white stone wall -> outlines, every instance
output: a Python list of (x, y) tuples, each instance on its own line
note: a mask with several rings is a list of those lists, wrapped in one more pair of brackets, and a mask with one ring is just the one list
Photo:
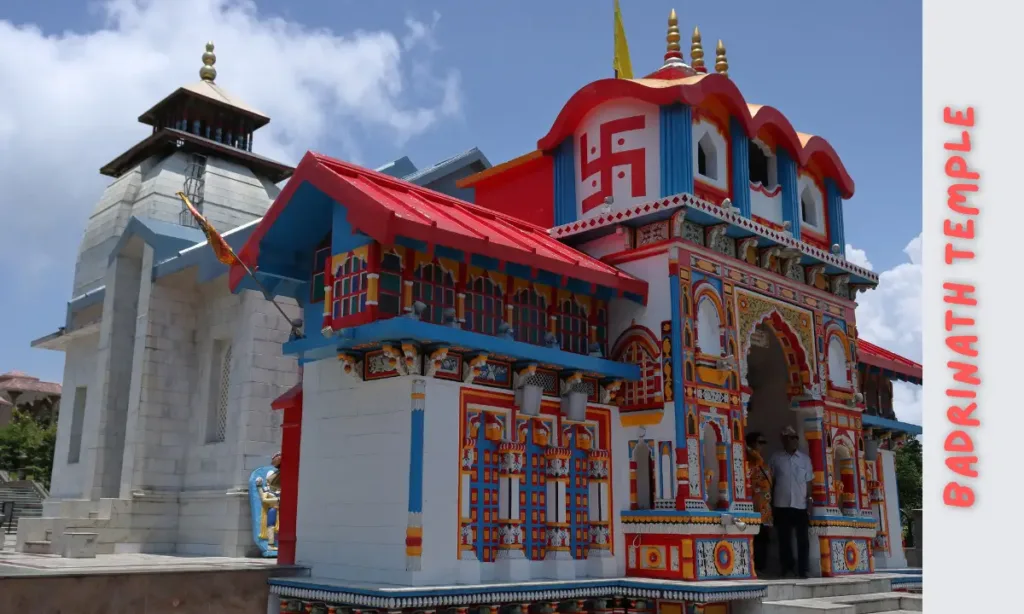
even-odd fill
[(884, 483), (884, 493), (888, 517), (889, 535), (891, 553), (888, 557), (884, 557), (886, 568), (903, 568), (907, 566), (907, 561), (902, 542), (902, 529), (897, 480), (895, 468), (895, 455), (893, 451), (879, 449), (876, 462), (881, 466)]
[(84, 424), (78, 462), (69, 464), (68, 459), (71, 435), (73, 414), (80, 388), (86, 388), (86, 398), (96, 392), (95, 382), (96, 370), (94, 361), (97, 347), (97, 334), (70, 342), (65, 352), (62, 404), (65, 410), (59, 414), (50, 491), (52, 499), (74, 499), (88, 497), (84, 492), (84, 451), (95, 444), (86, 440)]
[[(101, 197), (88, 221), (79, 252), (72, 295), (77, 296), (100, 285), (106, 271), (108, 255), (133, 215), (178, 224), (182, 204), (176, 193), (184, 189), (186, 167), (193, 160), (190, 154), (177, 152), (163, 159), (151, 158), (112, 182)], [(265, 178), (258, 177), (248, 168), (221, 158), (209, 157), (206, 165), (203, 212), (217, 229), (223, 232), (263, 216), (279, 192), (278, 187)]]
[[(312, 567), (313, 576), (382, 583), (408, 584), (409, 575), (406, 571), (405, 532), (408, 521), (408, 479), (410, 452), (412, 378), (406, 377), (357, 384), (343, 375), (340, 361), (325, 359), (304, 366), (302, 432), (297, 523), (296, 564)], [(448, 523), (453, 540), (457, 517), (452, 516)], [(454, 480), (456, 467), (453, 463), (450, 470)], [(443, 524), (435, 530), (446, 532)]]

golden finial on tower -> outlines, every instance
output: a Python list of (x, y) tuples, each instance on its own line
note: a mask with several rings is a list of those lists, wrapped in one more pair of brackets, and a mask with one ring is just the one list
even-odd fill
[(729, 66), (726, 55), (726, 49), (722, 40), (719, 40), (717, 44), (716, 53), (716, 61), (715, 68), (716, 72), (724, 76), (728, 76), (728, 70)]
[(206, 44), (205, 51), (202, 56), (203, 67), (200, 69), (199, 73), (202, 80), (212, 82), (216, 80), (217, 72), (214, 66), (216, 60), (216, 56), (214, 53), (214, 43), (211, 41)]
[(692, 68), (698, 72), (706, 72), (704, 60), (704, 52), (702, 46), (701, 34), (698, 27), (695, 27), (692, 35), (691, 54), (691, 58)]
[(680, 41), (681, 39), (678, 26), (678, 20), (676, 11), (672, 8), (668, 20), (668, 29), (666, 38), (667, 44), (667, 49), (664, 57), (666, 64), (681, 64), (683, 56), (681, 52)]

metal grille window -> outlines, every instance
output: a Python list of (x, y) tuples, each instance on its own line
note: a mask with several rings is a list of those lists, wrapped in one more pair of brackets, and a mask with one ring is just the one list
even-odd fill
[(467, 294), (467, 314), (466, 329), (489, 335), (495, 335), (503, 317), (503, 295), (502, 288), (491, 279), (484, 277), (477, 277), (470, 283)]
[(449, 308), (455, 308), (455, 281), (453, 275), (437, 263), (421, 265), (416, 271), (413, 289), (414, 300), (424, 303), (427, 307), (422, 316), (422, 320), (438, 324), (445, 324), (444, 311)]
[(211, 398), (207, 432), (207, 443), (217, 443), (225, 441), (229, 398), (232, 352), (230, 343), (223, 341), (215, 341), (214, 346), (212, 374)]
[(87, 398), (87, 387), (76, 387), (72, 411), (72, 418), (68, 452), (67, 464), (74, 464), (79, 462), (83, 430), (84, 416)]
[(523, 289), (516, 296), (516, 303), (514, 311), (515, 318), (514, 327), (516, 340), (523, 342), (539, 345), (543, 343), (547, 327), (547, 304), (545, 298), (533, 289)]
[(589, 347), (589, 328), (586, 310), (574, 300), (567, 300), (562, 302), (562, 308), (560, 320), (561, 349), (580, 354), (587, 354)]

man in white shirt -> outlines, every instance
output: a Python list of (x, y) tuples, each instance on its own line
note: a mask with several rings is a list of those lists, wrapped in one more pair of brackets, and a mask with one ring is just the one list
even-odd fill
[[(808, 489), (808, 483), (814, 480), (814, 471), (809, 457), (798, 449), (799, 437), (792, 427), (786, 426), (781, 433), (784, 450), (776, 453), (771, 459), (770, 463), (774, 476), (773, 514), (778, 538), (781, 570), (785, 577), (796, 571), (799, 577), (806, 578), (809, 571), (809, 509), (812, 504)], [(795, 562), (792, 550), (793, 534), (795, 533), (798, 552)]]

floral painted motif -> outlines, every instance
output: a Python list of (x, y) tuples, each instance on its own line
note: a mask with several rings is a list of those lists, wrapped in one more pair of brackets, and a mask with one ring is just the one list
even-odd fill
[(747, 463), (750, 480), (754, 510), (761, 514), (762, 525), (767, 526), (772, 524), (772, 474), (770, 468), (758, 452), (748, 447), (747, 452)]

